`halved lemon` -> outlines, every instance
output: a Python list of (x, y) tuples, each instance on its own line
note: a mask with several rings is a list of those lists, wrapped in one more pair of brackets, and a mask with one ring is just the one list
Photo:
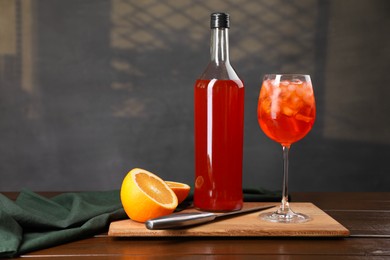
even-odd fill
[(134, 168), (126, 175), (122, 183), (120, 194), (121, 202), (126, 213), (133, 221), (144, 222), (150, 219), (170, 214), (175, 210), (178, 204), (177, 197), (171, 188), (158, 176), (146, 170), (138, 168)]
[(178, 182), (169, 181), (165, 181), (168, 185), (173, 191), (176, 194), (178, 201), (179, 204), (184, 201), (187, 197), (190, 191), (190, 186), (186, 184)]

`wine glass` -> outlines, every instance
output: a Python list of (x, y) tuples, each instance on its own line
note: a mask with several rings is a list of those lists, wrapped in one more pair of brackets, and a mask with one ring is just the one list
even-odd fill
[(275, 212), (261, 213), (260, 218), (268, 221), (280, 223), (299, 223), (308, 221), (310, 217), (300, 213), (296, 213), (290, 208), (288, 200), (288, 157), (291, 144), (296, 142), (304, 137), (311, 129), (315, 120), (316, 111), (314, 95), (311, 80), (309, 75), (293, 74), (269, 74), (264, 76), (262, 86), (260, 92), (257, 111), (258, 115), (258, 121), (261, 128), (268, 137), (282, 145), (283, 151), (284, 171), (282, 200), (279, 209)]

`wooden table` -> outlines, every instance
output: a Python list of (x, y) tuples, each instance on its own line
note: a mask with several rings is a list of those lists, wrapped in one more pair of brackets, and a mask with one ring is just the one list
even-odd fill
[[(206, 238), (115, 238), (109, 237), (104, 233), (91, 238), (33, 252), (21, 257), (48, 257), (80, 259), (117, 258), (147, 258), (151, 257), (178, 258), (183, 257), (196, 259), (202, 256), (219, 259), (232, 258), (243, 259), (248, 258), (281, 259), (334, 259), (390, 259), (390, 192), (380, 193), (328, 193), (322, 192), (316, 193), (307, 192), (303, 193), (292, 193), (292, 201), (297, 202), (312, 202), (350, 230), (351, 235), (347, 238)], [(15, 194), (7, 193), (12, 198)]]

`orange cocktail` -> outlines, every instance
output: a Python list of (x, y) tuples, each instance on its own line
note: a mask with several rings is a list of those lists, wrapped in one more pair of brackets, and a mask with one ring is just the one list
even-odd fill
[(316, 114), (315, 103), (311, 82), (296, 80), (287, 80), (279, 81), (277, 79), (268, 79), (264, 81), (260, 93), (258, 107), (258, 120), (262, 129), (267, 136), (273, 140), (285, 146), (289, 146), (293, 143), (303, 138), (311, 129), (314, 123)]
[(261, 219), (268, 221), (282, 223), (302, 223), (310, 220), (310, 217), (301, 213), (296, 213), (290, 208), (288, 200), (288, 163), (289, 151), (291, 144), (296, 142), (304, 137), (311, 129), (314, 123), (316, 114), (315, 102), (311, 80), (309, 75), (295, 74), (269, 74), (264, 77), (262, 86), (260, 92), (257, 113), (258, 111), (258, 121), (261, 128), (268, 137), (282, 145), (283, 151), (284, 172), (283, 176), (283, 189), (282, 202), (279, 209), (276, 212), (264, 213), (260, 215)]

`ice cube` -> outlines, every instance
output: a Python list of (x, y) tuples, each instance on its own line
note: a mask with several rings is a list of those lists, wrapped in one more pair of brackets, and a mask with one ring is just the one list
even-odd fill
[(293, 84), (301, 85), (303, 82), (300, 80), (298, 79), (294, 79), (290, 82)]
[(303, 121), (309, 123), (313, 120), (313, 118), (309, 116), (307, 116), (300, 114), (296, 114), (295, 117), (297, 120)]
[(296, 90), (296, 94), (300, 97), (304, 96), (305, 92), (305, 89), (301, 87), (298, 87)]
[(295, 112), (296, 114), (295, 110), (287, 106), (283, 106), (282, 109), (282, 113), (287, 116), (292, 116)]
[(296, 90), (296, 86), (291, 84), (289, 84), (288, 87), (288, 91), (293, 92)]
[(285, 86), (287, 86), (291, 83), (287, 80), (283, 80), (285, 81), (281, 81), (280, 84), (280, 85)]

